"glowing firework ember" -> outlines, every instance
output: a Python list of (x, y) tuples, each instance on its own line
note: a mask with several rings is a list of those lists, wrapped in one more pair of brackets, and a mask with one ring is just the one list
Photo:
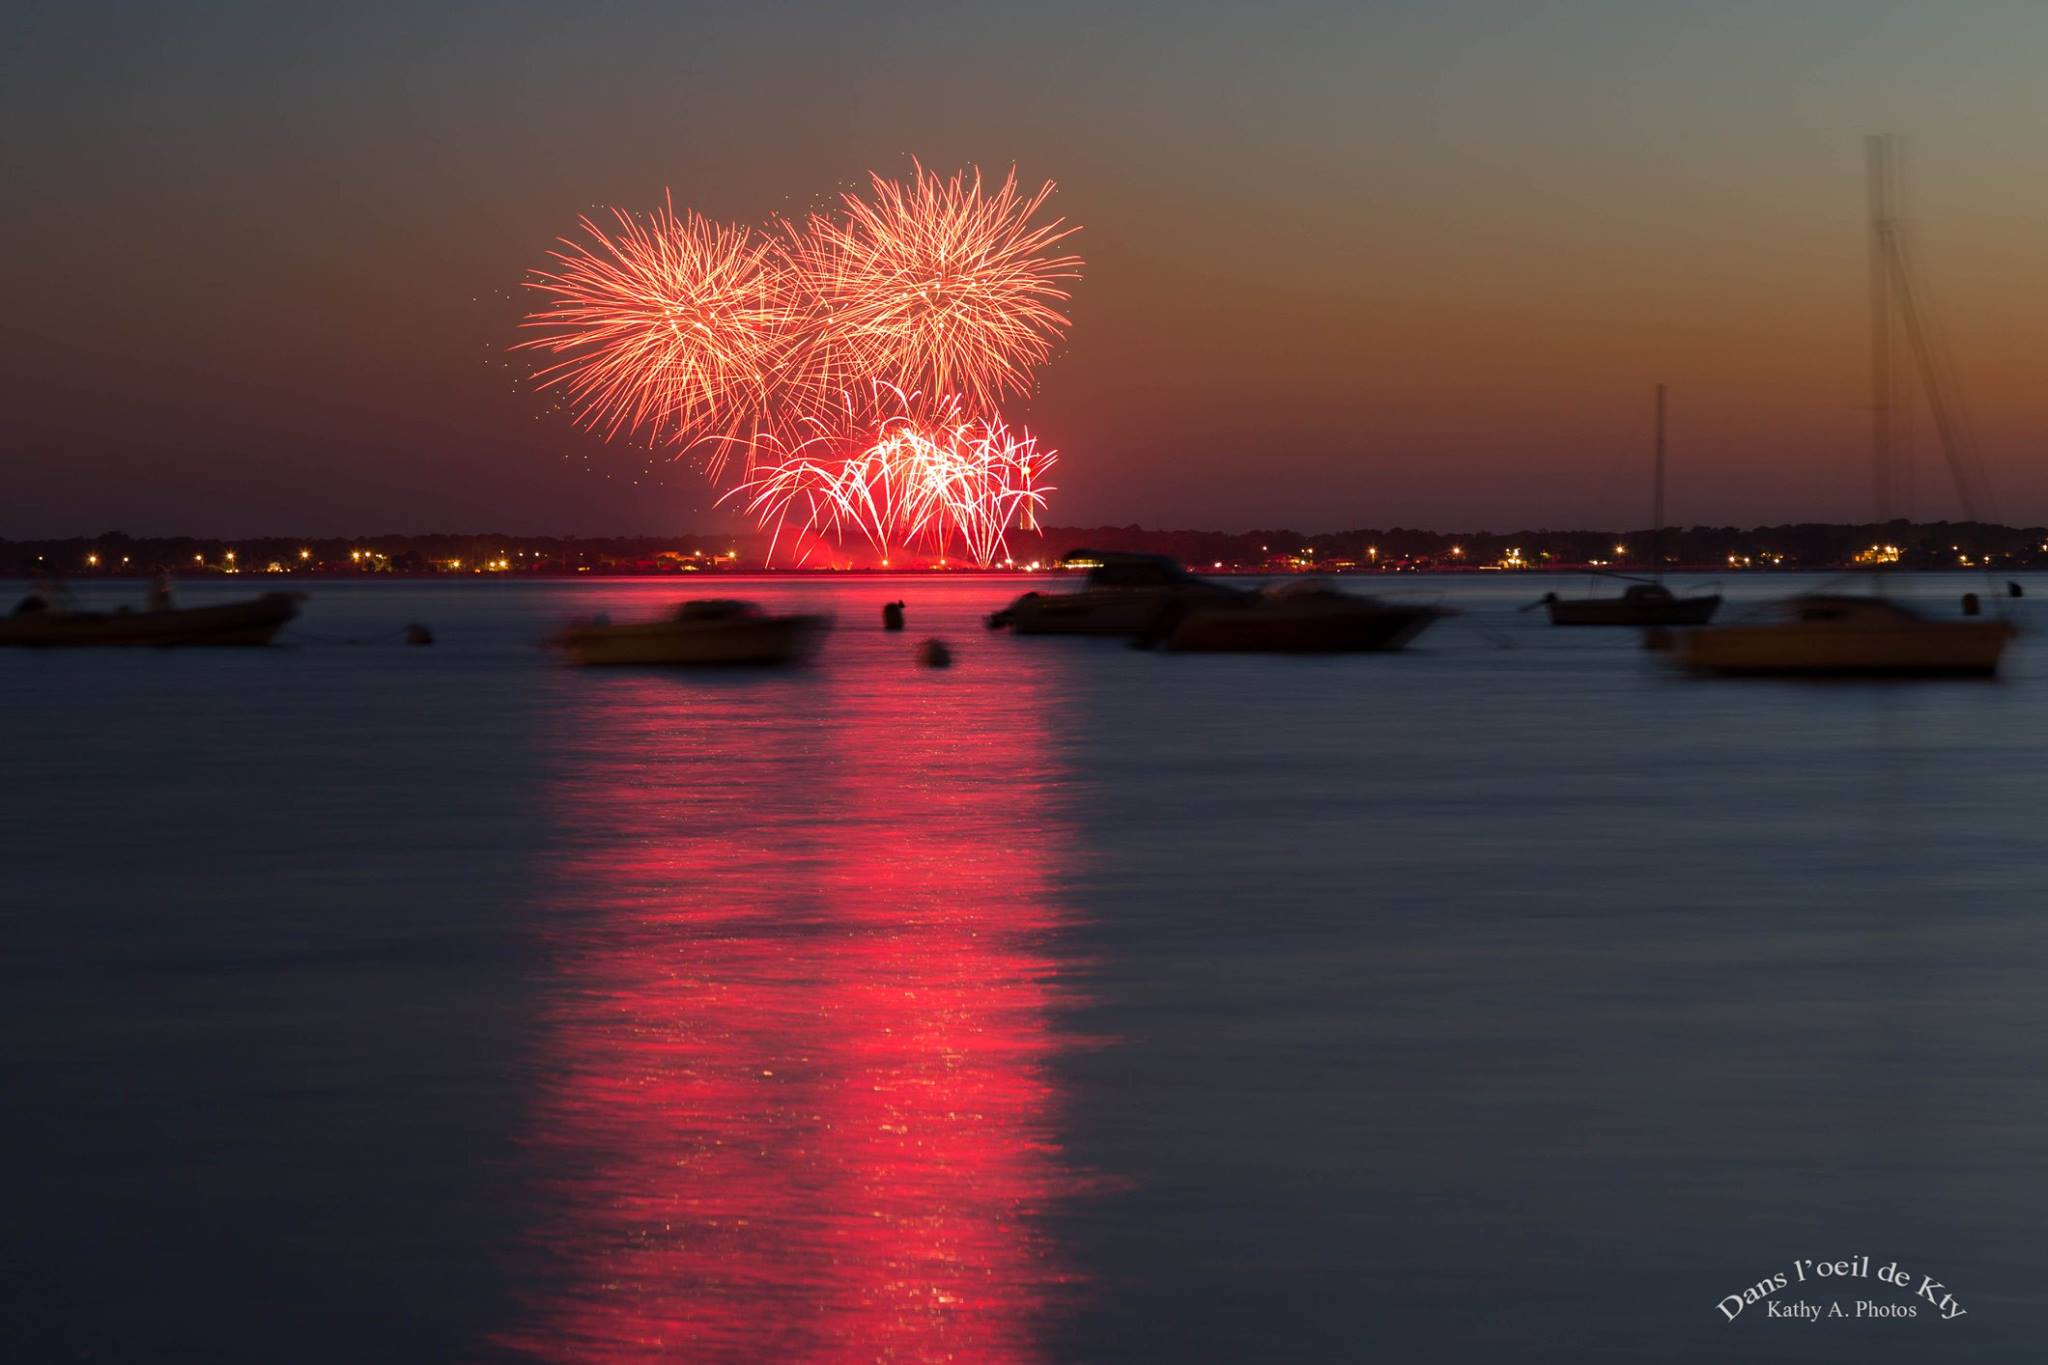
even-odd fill
[(1081, 262), (1053, 249), (1075, 231), (1060, 220), (1033, 225), (1054, 187), (1022, 192), (1013, 171), (991, 191), (975, 171), (941, 178), (917, 164), (908, 183), (871, 176), (872, 198), (845, 195), (843, 215), (758, 234), (665, 206), (643, 219), (616, 209), (610, 232), (584, 218), (588, 242), (566, 240), (528, 284), (550, 300), (525, 321), (540, 334), (519, 345), (552, 358), (534, 376), (538, 386), (562, 391), (582, 424), (611, 438), (628, 432), (685, 454), (701, 450), (713, 479), (737, 455), (744, 473), (736, 490), (753, 514), (780, 527), (795, 519), (834, 537), (857, 532), (882, 553), (920, 545), (989, 563), (1001, 554), (1009, 525), (1043, 505), (1042, 475), (1054, 458), (995, 414), (1003, 398), (1023, 394), (1070, 324), (1062, 309)]
[(1043, 481), (1057, 453), (1039, 449), (1029, 433), (1011, 430), (999, 419), (961, 417), (956, 400), (943, 405), (937, 416), (917, 416), (915, 400), (896, 393), (901, 411), (859, 437), (818, 434), (775, 460), (763, 455), (748, 478), (724, 496), (744, 499), (747, 512), (779, 535), (792, 522), (836, 538), (858, 533), (885, 562), (898, 550), (920, 550), (943, 557), (956, 553), (984, 567), (1004, 557), (1009, 528), (1041, 508), (1050, 489)]

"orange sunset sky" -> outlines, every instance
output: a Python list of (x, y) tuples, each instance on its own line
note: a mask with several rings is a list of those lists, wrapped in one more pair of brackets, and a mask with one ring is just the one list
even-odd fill
[[(1244, 528), (1634, 526), (1645, 522), (1651, 386), (1671, 385), (1672, 520), (1745, 523), (1870, 517), (1863, 134), (1906, 133), (1913, 232), (1973, 419), (1998, 520), (2047, 521), (2048, 181), (2039, 172), (2048, 119), (2048, 7), (2023, 4), (1195, 4), (976, 9), (514, 5), (289, 12), (258, 5), (19, 7), (6, 18), (4, 284), (1, 535), (407, 531), (660, 532), (727, 524), (700, 476), (581, 432), (516, 382), (520, 279), (593, 206), (676, 203), (739, 222), (820, 206), (869, 171), (976, 164), (1060, 183), (1053, 210), (1082, 225), (1073, 330), (1032, 399), (1007, 411), (1062, 453), (1048, 522)], [(1923, 420), (1907, 511), (1928, 520), (1957, 514)]]

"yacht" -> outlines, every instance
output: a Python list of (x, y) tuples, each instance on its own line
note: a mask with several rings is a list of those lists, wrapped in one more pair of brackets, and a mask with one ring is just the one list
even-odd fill
[(76, 610), (33, 593), (8, 616), (0, 619), (0, 645), (43, 647), (126, 646), (170, 647), (187, 646), (258, 646), (268, 644), (279, 630), (298, 614), (304, 594), (279, 592), (240, 602), (188, 608), (160, 606), (138, 611), (124, 607), (111, 611)]
[(1139, 637), (1155, 626), (1169, 608), (1241, 601), (1251, 593), (1195, 577), (1168, 556), (1077, 549), (1062, 559), (1063, 567), (1089, 566), (1082, 589), (1061, 593), (1028, 592), (985, 619), (989, 629), (1009, 628), (1016, 635), (1060, 634)]
[(1890, 598), (1844, 594), (1807, 594), (1776, 604), (1779, 620), (1733, 624), (1676, 635), (1669, 644), (1675, 661), (1696, 672), (1726, 675), (1834, 677), (1990, 677), (1996, 674), (2004, 649), (2017, 632), (2007, 621), (1988, 619), (1931, 619)]
[(1168, 652), (1328, 653), (1390, 651), (1402, 648), (1446, 612), (1427, 605), (1391, 604), (1376, 598), (1343, 593), (1325, 579), (1294, 579), (1233, 600), (1187, 603), (1171, 607), (1149, 633), (1149, 642)]
[(1649, 627), (1698, 626), (1709, 622), (1723, 601), (1719, 594), (1678, 597), (1660, 583), (1633, 583), (1617, 597), (1563, 598), (1553, 592), (1542, 598), (1554, 626), (1620, 626)]
[(771, 615), (749, 602), (730, 600), (688, 601), (653, 621), (617, 625), (602, 617), (575, 624), (552, 640), (574, 664), (590, 666), (631, 665), (676, 666), (761, 666), (799, 663), (807, 659), (830, 626), (831, 617), (820, 615)]
[[(1678, 634), (1669, 643), (1672, 660), (1696, 672), (1737, 676), (1880, 677), (1993, 677), (2017, 628), (2002, 619), (1935, 619), (1884, 596), (1880, 576), (1871, 595), (1804, 594), (1777, 604), (1775, 620), (1729, 624)], [(1929, 342), (1902, 233), (1890, 200), (1896, 183), (1892, 138), (1872, 137), (1868, 142), (1870, 184), (1873, 414), (1872, 452), (1882, 520), (1891, 441), (1892, 331), (1896, 322), (1916, 359), (1935, 429), (1966, 518), (1975, 521), (1960, 443), (1965, 430), (1954, 418), (1954, 397), (1943, 382)]]

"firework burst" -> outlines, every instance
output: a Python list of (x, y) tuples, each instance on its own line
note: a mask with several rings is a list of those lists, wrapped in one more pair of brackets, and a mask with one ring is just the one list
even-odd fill
[(1034, 225), (1054, 186), (1024, 193), (1013, 170), (991, 190), (976, 170), (942, 178), (916, 163), (907, 182), (871, 176), (870, 196), (844, 195), (843, 214), (761, 232), (718, 224), (668, 203), (645, 217), (614, 209), (610, 227), (582, 219), (586, 240), (565, 239), (527, 283), (548, 299), (523, 324), (536, 334), (517, 345), (548, 357), (533, 379), (564, 396), (580, 424), (611, 439), (628, 433), (683, 455), (699, 451), (714, 482), (734, 462), (742, 480), (730, 492), (767, 526), (797, 522), (836, 538), (858, 534), (887, 559), (893, 547), (958, 551), (984, 565), (1001, 556), (1009, 527), (1042, 507), (1052, 454), (996, 416), (1004, 398), (1029, 393), (1033, 370), (1048, 358), (1070, 324), (1062, 310), (1081, 261), (1055, 251), (1075, 230), (1060, 220)]
[(1050, 181), (1029, 195), (1019, 189), (1014, 168), (994, 191), (985, 190), (979, 170), (940, 177), (917, 164), (908, 183), (871, 176), (871, 198), (845, 195), (843, 219), (813, 217), (801, 232), (790, 231), (789, 257), (814, 298), (818, 364), (904, 389), (958, 398), (972, 411), (993, 411), (1005, 397), (1029, 392), (1032, 371), (1049, 357), (1070, 322), (1062, 311), (1081, 263), (1077, 257), (1050, 253), (1075, 230), (1060, 220), (1041, 225), (1031, 223), (1054, 189)]
[(519, 345), (558, 358), (535, 373), (538, 386), (563, 390), (584, 425), (611, 438), (628, 429), (686, 452), (707, 445), (713, 477), (740, 440), (775, 428), (780, 390), (800, 342), (787, 268), (771, 240), (744, 228), (723, 226), (667, 203), (643, 220), (618, 209), (611, 233), (584, 218), (588, 242), (563, 240), (552, 269), (537, 271), (527, 284), (550, 298), (524, 325), (541, 333)]

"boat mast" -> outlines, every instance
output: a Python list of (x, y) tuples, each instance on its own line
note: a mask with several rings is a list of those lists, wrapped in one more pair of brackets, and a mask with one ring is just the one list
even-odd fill
[(1656, 386), (1653, 482), (1653, 506), (1651, 550), (1654, 576), (1661, 582), (1663, 570), (1662, 548), (1664, 525), (1666, 385), (1660, 383)]
[(1880, 524), (1888, 519), (1890, 507), (1889, 473), (1891, 437), (1891, 319), (1893, 292), (1892, 138), (1888, 135), (1872, 135), (1866, 138), (1870, 233), (1872, 445), (1875, 511)]
[(1970, 466), (1975, 462), (1966, 414), (1936, 351), (1936, 342), (1922, 305), (1924, 291), (1917, 287), (1906, 233), (1902, 232), (1895, 207), (1899, 176), (1896, 138), (1888, 134), (1867, 137), (1872, 221), (1871, 239), (1873, 434), (1877, 510), (1880, 522), (1892, 515), (1890, 470), (1893, 452), (1893, 313), (1917, 371), (1961, 511), (1966, 520), (1977, 521), (1980, 515), (1971, 489)]
[(1975, 460), (1966, 415), (1935, 353), (1935, 344), (1921, 309), (1920, 296), (1901, 235), (1894, 231), (1886, 237), (1900, 323), (1918, 369), (1933, 423), (1963, 516), (1970, 521), (1980, 521), (1980, 514), (1970, 486), (1970, 469)]

